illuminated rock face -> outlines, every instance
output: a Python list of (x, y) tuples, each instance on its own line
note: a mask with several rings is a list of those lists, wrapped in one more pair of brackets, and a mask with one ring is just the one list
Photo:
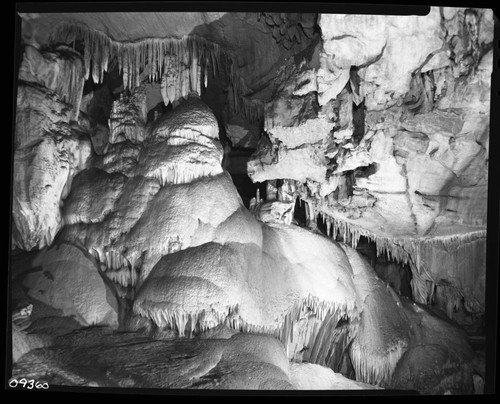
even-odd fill
[(27, 45), (24, 49), (23, 59), (19, 71), (19, 80), (39, 84), (57, 93), (61, 100), (69, 105), (72, 110), (72, 119), (78, 120), (81, 104), (84, 81), (84, 66), (80, 54), (69, 47), (60, 45), (54, 51), (39, 51), (35, 46)]
[(112, 292), (102, 279), (100, 273), (96, 270), (94, 261), (83, 251), (69, 244), (64, 243), (39, 253), (33, 262), (33, 266), (40, 268), (37, 272), (28, 274), (24, 279), (23, 284), (28, 290), (28, 296), (46, 304), (55, 309), (60, 311), (62, 317), (74, 317), (76, 321), (85, 326), (96, 325), (108, 325), (116, 327), (118, 323), (117, 304)]
[[(139, 290), (134, 303), (134, 311), (153, 319), (158, 326), (168, 326), (177, 330), (180, 334), (198, 332), (226, 322), (235, 328), (245, 331), (275, 334), (284, 342), (288, 349), (293, 327), (301, 318), (314, 317), (321, 323), (328, 315), (335, 315), (338, 322), (342, 317), (354, 316), (356, 304), (352, 280), (352, 270), (341, 249), (320, 235), (313, 235), (304, 230), (281, 225), (263, 225), (262, 247), (252, 242), (243, 243), (226, 240), (224, 244), (212, 242), (164, 256), (155, 266)], [(322, 252), (313, 251), (311, 247), (318, 244), (322, 246)], [(308, 341), (301, 341), (304, 345), (296, 350), (304, 348)], [(311, 335), (312, 343), (318, 335)]]
[(88, 166), (91, 150), (90, 140), (70, 127), (71, 113), (71, 106), (63, 103), (57, 94), (47, 89), (27, 84), (19, 86), (18, 90), (14, 157), (13, 194), (13, 246), (26, 250), (49, 246), (63, 224), (60, 209), (62, 199), (66, 197), (70, 189), (73, 177)]
[[(302, 63), (294, 77), (309, 77), (302, 83), (313, 83), (298, 87), (299, 80), (288, 80), (265, 109), (266, 137), (262, 139), (248, 165), (249, 175), (256, 181), (282, 179), (290, 200), (298, 197), (309, 205), (308, 210), (325, 221), (327, 232), (355, 245), (361, 235), (377, 243), (377, 250), (411, 266), (413, 298), (420, 303), (436, 303), (457, 321), (464, 321), (456, 310), (469, 312), (474, 318), (484, 313), (483, 280), (485, 268), (483, 261), (486, 246), (488, 149), (492, 56), (492, 10), (432, 8), (427, 16), (386, 16), (322, 14), (319, 18), (323, 41), (319, 46), (319, 68)], [(453, 257), (461, 256), (466, 249), (477, 263), (451, 258), (446, 263), (439, 258), (446, 251)], [(316, 104), (309, 99), (316, 96)], [(309, 111), (304, 121), (304, 111)]]
[[(136, 276), (143, 280), (162, 255), (210, 241), (217, 228), (243, 206), (230, 178), (221, 168), (222, 150), (218, 137), (217, 122), (211, 111), (194, 95), (154, 123), (143, 142), (137, 148), (137, 156), (127, 168), (127, 176), (123, 175), (118, 166), (106, 164), (109, 155), (102, 156), (101, 169), (94, 169), (81, 173), (65, 203), (64, 215), (67, 225), (65, 232), (65, 239), (81, 242), (89, 250), (111, 271), (122, 271), (121, 284), (135, 283)], [(217, 195), (227, 195), (216, 204), (206, 203)], [(114, 146), (121, 144), (127, 145), (129, 141), (122, 141)], [(196, 206), (196, 211), (190, 211)]]

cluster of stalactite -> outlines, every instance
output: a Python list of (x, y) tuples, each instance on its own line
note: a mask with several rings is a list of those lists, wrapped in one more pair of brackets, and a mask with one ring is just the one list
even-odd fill
[[(433, 303), (436, 282), (421, 258), (421, 251), (428, 251), (434, 249), (449, 251), (454, 251), (461, 246), (474, 248), (474, 241), (486, 238), (486, 230), (473, 231), (465, 233), (441, 236), (423, 237), (386, 237), (378, 235), (350, 221), (343, 217), (334, 215), (333, 210), (329, 208), (331, 194), (321, 198), (316, 194), (312, 195), (307, 183), (283, 178), (281, 186), (272, 193), (268, 192), (271, 196), (281, 201), (299, 201), (298, 206), (305, 204), (306, 225), (311, 228), (317, 228), (318, 219), (323, 222), (325, 234), (334, 240), (342, 242), (356, 248), (362, 236), (376, 245), (377, 257), (384, 256), (390, 261), (409, 266), (413, 269), (412, 287), (414, 298), (421, 303), (428, 304)], [(294, 202), (292, 206), (297, 206)]]
[(133, 286), (136, 284), (138, 278), (137, 271), (130, 262), (130, 261), (121, 254), (115, 251), (105, 251), (99, 248), (90, 248), (89, 252), (102, 266), (104, 274), (112, 281), (124, 287)]
[(236, 72), (234, 58), (217, 44), (198, 36), (185, 36), (181, 38), (149, 38), (134, 42), (122, 42), (114, 41), (103, 32), (90, 29), (82, 24), (60, 24), (51, 35), (51, 42), (56, 43), (61, 42), (72, 43), (80, 39), (84, 41), (84, 58), (85, 80), (92, 76), (93, 83), (102, 83), (104, 75), (111, 64), (112, 59), (116, 59), (123, 79), (124, 90), (131, 90), (141, 85), (142, 80), (147, 80), (161, 83), (161, 92), (165, 104), (173, 103), (183, 97), (186, 98), (190, 92), (196, 92), (200, 95), (207, 86), (209, 77), (226, 76), (229, 81), (231, 100), (229, 104), (230, 111), (234, 115), (241, 111), (250, 122), (261, 120), (263, 116), (263, 106), (259, 103), (245, 98), (245, 83)]
[[(359, 314), (354, 307), (340, 306), (309, 296), (301, 301), (296, 303), (286, 315), (278, 326), (265, 326), (248, 323), (238, 315), (238, 306), (229, 306), (225, 312), (203, 310), (195, 313), (190, 313), (181, 309), (175, 310), (162, 309), (144, 304), (134, 304), (134, 311), (138, 314), (151, 320), (160, 328), (168, 328), (176, 331), (180, 337), (191, 337), (222, 324), (228, 327), (241, 332), (273, 335), (283, 343), (289, 356), (293, 354), (292, 350), (297, 347), (307, 347), (306, 360), (315, 363), (327, 364), (337, 362), (341, 352), (345, 352), (348, 344), (354, 334), (355, 326), (340, 326), (358, 322)], [(300, 326), (304, 320), (308, 321), (306, 327)], [(303, 331), (298, 335), (297, 330)], [(350, 330), (351, 336), (347, 337)]]

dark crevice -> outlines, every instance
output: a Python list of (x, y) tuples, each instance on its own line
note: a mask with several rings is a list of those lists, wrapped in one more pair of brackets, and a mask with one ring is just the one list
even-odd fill
[(359, 178), (367, 178), (371, 176), (377, 172), (378, 168), (378, 164), (376, 163), (372, 163), (368, 165), (356, 168), (354, 171), (354, 178), (358, 179)]
[(248, 208), (250, 204), (251, 199), (256, 196), (257, 189), (259, 190), (261, 199), (266, 200), (266, 181), (254, 183), (248, 175), (247, 168), (247, 163), (255, 150), (254, 149), (237, 147), (226, 147), (226, 152), (224, 156), (224, 160), (223, 165), (229, 173), (238, 192), (242, 199), (244, 206)]
[(352, 115), (353, 113), (353, 124), (354, 128), (352, 137), (355, 145), (359, 145), (360, 142), (365, 134), (365, 120), (366, 108), (363, 101), (359, 105), (353, 104)]
[(412, 274), (411, 269), (408, 265), (399, 263), (389, 259), (384, 255), (377, 256), (376, 244), (365, 237), (361, 236), (356, 249), (360, 254), (364, 256), (375, 270), (377, 276), (390, 285), (395, 292), (399, 295), (411, 299), (413, 295), (411, 285)]
[(153, 122), (159, 117), (168, 112), (172, 110), (172, 105), (170, 102), (167, 107), (163, 101), (161, 101), (154, 107), (150, 109), (147, 113), (147, 123), (151, 123)]
[(306, 207), (306, 202), (302, 201), (300, 198), (296, 198), (295, 202), (294, 213), (294, 224), (295, 224), (301, 227), (306, 227), (307, 222)]

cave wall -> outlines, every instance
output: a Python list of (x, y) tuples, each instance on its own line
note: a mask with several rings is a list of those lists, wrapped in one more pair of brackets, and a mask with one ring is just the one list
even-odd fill
[[(282, 75), (282, 83), (274, 98), (265, 105), (264, 128), (265, 133), (248, 165), (249, 176), (255, 181), (285, 180), (290, 196), (307, 202), (314, 219), (310, 221), (315, 228), (317, 214), (326, 222), (327, 233), (335, 237), (339, 233), (344, 240), (355, 245), (362, 235), (376, 242), (378, 252), (411, 267), (413, 296), (416, 301), (429, 304), (435, 302), (453, 318), (456, 311), (464, 310), (474, 317), (484, 312), (484, 292), (487, 213), (490, 101), (492, 65), (493, 15), (492, 10), (432, 7), (427, 16), (344, 15), (321, 14), (318, 19), (322, 38), (315, 51), (317, 57), (304, 58), (293, 66), (294, 75)], [(473, 258), (464, 261), (462, 254)]]

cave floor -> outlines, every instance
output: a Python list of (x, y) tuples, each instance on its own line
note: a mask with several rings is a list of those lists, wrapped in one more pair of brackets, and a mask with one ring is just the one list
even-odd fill
[[(178, 338), (154, 339), (139, 332), (120, 332), (107, 327), (93, 326), (55, 337), (50, 345), (32, 350), (24, 355), (13, 365), (12, 378), (46, 382), (49, 386), (68, 387), (92, 387), (146, 389), (191, 390), (295, 390), (290, 373), (291, 366), (277, 340), (267, 335), (235, 333), (231, 338)], [(336, 390), (381, 390), (376, 386), (365, 385), (338, 375), (335, 381)]]

